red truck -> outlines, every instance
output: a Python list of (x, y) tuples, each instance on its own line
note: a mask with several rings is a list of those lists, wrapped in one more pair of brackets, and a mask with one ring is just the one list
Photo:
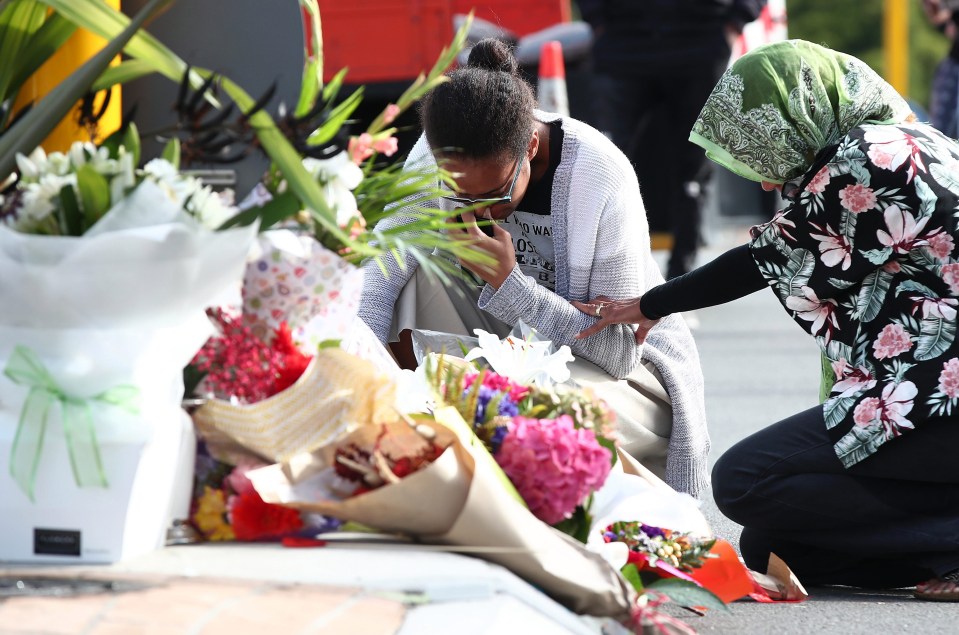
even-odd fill
[(368, 92), (379, 93), (378, 85), (395, 83), (408, 84), (421, 72), (432, 67), (442, 48), (450, 43), (454, 34), (454, 16), (467, 14), (475, 9), (475, 16), (499, 26), (519, 37), (572, 19), (569, 0), (318, 0), (322, 22), (325, 72), (328, 78), (342, 67), (349, 67), (347, 79), (351, 84), (368, 85)]

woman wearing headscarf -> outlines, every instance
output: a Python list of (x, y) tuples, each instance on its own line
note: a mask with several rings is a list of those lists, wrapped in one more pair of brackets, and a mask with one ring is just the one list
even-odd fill
[(724, 75), (708, 99), (689, 137), (714, 161), (767, 189), (780, 189), (789, 205), (767, 224), (752, 228), (750, 241), (702, 267), (631, 300), (595, 299), (576, 307), (601, 318), (578, 336), (586, 339), (612, 324), (636, 323), (636, 338), (642, 341), (662, 316), (728, 302), (770, 285), (789, 315), (816, 340), (837, 379), (827, 400), (742, 440), (719, 459), (712, 474), (715, 499), (723, 513), (744, 526), (740, 546), (748, 566), (764, 571), (771, 551), (786, 561), (805, 583), (876, 587), (917, 586), (917, 598), (959, 600), (959, 344), (956, 340), (959, 299), (959, 252), (956, 248), (959, 201), (959, 146), (932, 127), (917, 122), (903, 99), (860, 60), (807, 42), (791, 41), (764, 46), (738, 60)]

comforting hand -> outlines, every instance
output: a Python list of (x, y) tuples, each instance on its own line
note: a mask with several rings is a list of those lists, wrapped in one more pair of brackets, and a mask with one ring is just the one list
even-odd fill
[(573, 305), (582, 312), (593, 317), (600, 317), (597, 322), (577, 335), (577, 340), (589, 337), (614, 324), (636, 324), (635, 337), (637, 344), (643, 344), (649, 332), (658, 320), (652, 320), (644, 316), (640, 309), (640, 298), (625, 300), (613, 300), (604, 296), (599, 296), (586, 303), (573, 301)]
[(510, 233), (497, 224), (491, 225), (494, 234), (491, 238), (485, 234), (476, 223), (476, 217), (472, 212), (464, 211), (462, 215), (462, 221), (468, 225), (464, 228), (449, 228), (449, 233), (454, 237), (471, 242), (479, 249), (484, 251), (492, 257), (494, 262), (486, 264), (471, 262), (460, 259), (461, 265), (467, 268), (493, 287), (497, 289), (502, 285), (513, 269), (516, 263), (515, 253)]

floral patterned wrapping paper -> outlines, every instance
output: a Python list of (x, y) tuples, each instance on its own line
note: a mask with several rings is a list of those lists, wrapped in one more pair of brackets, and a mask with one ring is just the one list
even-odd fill
[(311, 236), (297, 234), (289, 230), (271, 230), (261, 234), (253, 256), (248, 263), (243, 283), (243, 313), (255, 319), (254, 332), (276, 328), (280, 322), (286, 322), (292, 328), (294, 338), (306, 349), (315, 350), (317, 345), (324, 340), (348, 340), (352, 332), (363, 287), (363, 272), (323, 246)]

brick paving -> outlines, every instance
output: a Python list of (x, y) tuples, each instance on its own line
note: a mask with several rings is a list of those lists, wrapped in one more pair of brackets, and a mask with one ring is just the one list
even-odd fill
[[(157, 577), (119, 577), (130, 589), (63, 597), (23, 596), (0, 596), (0, 635), (259, 635), (277, 633), (285, 635), (341, 635), (345, 633), (361, 633), (365, 635), (391, 635), (400, 629), (407, 609), (401, 602), (371, 595), (357, 589), (251, 581), (236, 581), (211, 578)], [(21, 573), (26, 578), (40, 577), (36, 570)], [(2, 577), (10, 580), (16, 573), (4, 572)]]

